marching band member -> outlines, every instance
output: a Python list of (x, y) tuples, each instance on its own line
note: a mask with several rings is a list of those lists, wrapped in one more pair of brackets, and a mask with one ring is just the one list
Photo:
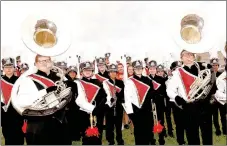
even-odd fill
[[(171, 116), (171, 104), (169, 100), (169, 96), (168, 98), (166, 91), (166, 86), (165, 82), (168, 80), (168, 76), (165, 76), (166, 74), (164, 70), (164, 66), (162, 65), (158, 65), (156, 71), (157, 69), (157, 75), (161, 77), (162, 77), (162, 84), (161, 88), (163, 89), (162, 93), (163, 91), (165, 98), (164, 97), (165, 106), (165, 112), (164, 112), (166, 116), (165, 115), (167, 124), (168, 131), (168, 135), (171, 137), (173, 137), (173, 132)], [(158, 90), (160, 90), (159, 88)]]
[[(70, 107), (66, 115), (68, 122), (69, 128), (71, 139), (72, 141), (76, 141), (80, 140), (81, 136), (80, 131), (81, 133), (81, 129), (80, 127), (81, 123), (80, 123), (81, 121), (76, 118), (80, 117), (80, 113), (78, 105), (75, 102), (71, 102), (69, 106)], [(67, 70), (67, 74), (65, 76), (69, 81), (73, 81), (77, 80), (77, 73), (78, 71), (76, 66), (69, 66)], [(77, 89), (76, 90), (77, 92)], [(75, 116), (76, 115), (78, 116)]]
[[(175, 123), (176, 129), (176, 136), (178, 144), (181, 145), (185, 144), (185, 139), (184, 141), (185, 133), (184, 135), (185, 131), (184, 133), (185, 130), (183, 118), (182, 119), (184, 112), (183, 114), (183, 110), (176, 105), (177, 104), (172, 103), (172, 110)], [(172, 73), (171, 73), (172, 75), (174, 71), (179, 67), (181, 67), (181, 62), (179, 61), (175, 61), (171, 64), (170, 68)], [(166, 83), (167, 88), (168, 87), (168, 83), (171, 79), (170, 75), (169, 77), (169, 79)]]
[[(26, 141), (28, 145), (42, 145), (46, 144), (57, 145), (69, 145), (71, 144), (66, 117), (65, 117), (67, 105), (64, 108), (50, 115), (46, 116), (32, 116), (26, 115), (25, 118), (27, 121), (26, 137)], [(38, 99), (53, 91), (57, 91), (57, 87), (54, 82), (58, 81), (60, 79), (55, 72), (51, 72), (52, 64), (51, 57), (47, 56), (36, 55), (35, 60), (35, 65), (38, 69), (36, 73), (27, 76), (23, 78), (18, 91), (17, 96), (14, 100), (15, 104), (21, 106), (19, 107), (30, 109), (34, 102)], [(72, 87), (77, 85), (69, 82), (65, 82), (68, 86)], [(76, 86), (72, 90), (74, 94), (72, 95), (76, 95)], [(21, 115), (25, 115), (30, 110), (25, 110)]]
[(77, 71), (78, 73), (77, 68), (76, 66), (69, 66), (69, 69), (68, 67), (66, 77), (68, 80), (72, 80), (73, 81), (77, 79)]
[(102, 84), (103, 81), (108, 79), (109, 77), (107, 70), (106, 72), (107, 67), (106, 69), (105, 59), (103, 58), (99, 58), (96, 60), (98, 69), (98, 74), (95, 74), (96, 79), (98, 79)]
[(148, 77), (142, 76), (143, 68), (143, 66), (142, 61), (138, 60), (132, 63), (134, 70), (134, 76), (125, 81), (125, 88), (124, 92), (125, 96), (125, 102), (124, 107), (126, 112), (129, 116), (133, 123), (134, 127), (134, 132), (135, 144), (137, 145), (142, 144), (146, 144), (146, 145), (150, 144), (155, 145), (155, 141), (153, 132), (152, 131), (154, 125), (152, 109), (151, 99), (154, 98), (154, 94), (153, 85), (151, 81)]
[(104, 81), (103, 84), (103, 86), (107, 94), (108, 100), (107, 98), (107, 102), (110, 108), (108, 108), (108, 110), (106, 114), (106, 136), (107, 140), (109, 143), (109, 145), (114, 145), (114, 127), (116, 127), (116, 138), (118, 145), (124, 145), (124, 141), (122, 138), (122, 129), (123, 109), (122, 104), (124, 101), (124, 85), (123, 81), (119, 80), (116, 79), (117, 71), (117, 65), (113, 64), (110, 64), (108, 69), (109, 75), (109, 79)]
[(16, 64), (15, 75), (19, 77), (20, 75), (20, 71), (21, 61), (20, 56), (17, 56), (16, 59)]
[(132, 65), (128, 65), (127, 69), (128, 77), (132, 77), (134, 72), (133, 70), (133, 66)]
[(226, 106), (227, 108), (226, 99), (227, 99), (226, 96), (227, 92), (225, 91), (227, 91), (226, 86), (226, 79), (227, 79), (226, 77), (227, 65), (225, 65), (225, 71), (217, 78), (216, 82), (217, 88), (217, 92), (216, 90), (215, 96), (216, 100), (220, 103), (220, 112), (222, 127), (223, 134), (226, 135), (227, 130), (226, 127), (226, 118), (227, 120), (226, 111)]
[(21, 74), (22, 74), (29, 69), (29, 67), (27, 63), (22, 63), (20, 67), (20, 71), (19, 69), (20, 73)]
[(181, 58), (183, 62), (183, 66), (179, 68), (178, 68), (173, 72), (173, 76), (171, 78), (168, 83), (167, 89), (167, 93), (170, 98), (170, 101), (175, 102), (178, 106), (182, 106), (183, 111), (182, 117), (181, 117), (184, 121), (186, 132), (187, 140), (189, 145), (193, 145), (200, 144), (199, 132), (199, 128), (201, 128), (202, 138), (203, 145), (204, 144), (212, 145), (213, 142), (212, 137), (212, 119), (210, 103), (210, 98), (200, 99), (197, 101), (192, 102), (188, 102), (190, 99), (190, 97), (187, 97), (190, 90), (191, 83), (192, 84), (195, 80), (199, 73), (199, 70), (202, 70), (206, 68), (200, 64), (197, 64), (200, 66), (197, 66), (194, 62), (195, 58), (194, 54), (185, 50), (184, 49), (181, 53)]
[[(165, 104), (166, 96), (165, 85), (165, 81), (162, 77), (158, 76), (157, 75), (157, 62), (154, 60), (152, 60), (148, 63), (149, 67), (149, 73), (150, 73), (149, 77), (154, 85), (155, 93), (156, 93), (155, 95), (157, 96), (154, 101), (156, 106), (157, 113), (157, 117), (159, 121), (160, 120), (161, 125), (164, 125), (164, 116)], [(164, 145), (165, 144), (165, 140), (164, 138), (166, 134), (166, 130), (164, 128), (163, 130), (160, 134), (159, 132), (159, 143), (160, 145)]]
[[(213, 108), (213, 121), (215, 129), (216, 129), (215, 134), (218, 136), (222, 135), (221, 134), (221, 132), (219, 122), (218, 110), (221, 110), (221, 106), (222, 106), (219, 102), (215, 102), (215, 100), (212, 104)], [(214, 72), (216, 73), (216, 77), (218, 78), (218, 76), (222, 73), (218, 71), (219, 66), (219, 62), (218, 58), (212, 58), (210, 61), (210, 63)], [(211, 89), (215, 91), (212, 92), (215, 93), (217, 89), (216, 89), (217, 87), (215, 86)], [(214, 96), (214, 95), (215, 94), (211, 95)], [(223, 123), (222, 124), (223, 126)]]
[[(83, 125), (81, 125), (82, 131), (82, 144), (85, 145), (100, 145), (102, 144), (102, 140), (103, 124), (105, 110), (108, 106), (109, 105), (105, 104), (107, 100), (105, 91), (104, 91), (102, 83), (97, 79), (92, 79), (94, 68), (93, 63), (89, 62), (85, 62), (80, 64), (80, 71), (82, 72), (82, 76), (83, 76), (81, 80), (76, 80), (75, 82), (77, 83), (78, 89), (78, 96), (76, 100), (77, 105), (79, 106), (81, 111), (80, 116)], [(86, 136), (86, 130), (90, 125), (90, 120), (89, 120), (91, 115), (97, 117), (97, 129), (98, 127), (99, 134), (98, 138), (90, 137)]]
[(12, 58), (3, 58), (2, 61), (3, 70), (5, 74), (4, 76), (1, 76), (1, 93), (2, 91), (1, 100), (1, 115), (2, 119), (1, 124), (2, 128), (2, 132), (5, 139), (5, 145), (23, 145), (24, 143), (24, 134), (22, 130), (23, 122), (23, 117), (17, 113), (17, 112), (13, 107), (11, 103), (10, 105), (11, 92), (13, 85), (16, 81), (18, 78), (18, 77), (14, 75), (15, 66), (14, 59)]
[(118, 63), (118, 68), (117, 79), (119, 80), (123, 80), (124, 68), (123, 64), (122, 63)]

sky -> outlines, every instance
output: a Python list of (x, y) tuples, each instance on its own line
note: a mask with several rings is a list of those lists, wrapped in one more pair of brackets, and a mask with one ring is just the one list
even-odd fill
[[(136, 1), (120, 2), (109, 1), (99, 2), (90, 2), (86, 1), (82, 2), (76, 1), (67, 2), (59, 1), (37, 2), (33, 1), (23, 2), (12, 2), (2, 1), (1, 6), (1, 57), (12, 55), (16, 56), (20, 54), (24, 54), (24, 56), (32, 55), (22, 42), (21, 37), (21, 24), (28, 15), (35, 13), (53, 13), (58, 19), (62, 19), (61, 24), (70, 29), (72, 36), (72, 43), (68, 51), (62, 55), (55, 58), (58, 60), (64, 60), (69, 56), (75, 57), (78, 54), (82, 56), (82, 60), (86, 59), (90, 60), (96, 56), (102, 56), (107, 52), (111, 52), (112, 58), (114, 60), (119, 59), (122, 55), (127, 54), (131, 56), (135, 59), (143, 59), (145, 56), (156, 60), (160, 63), (165, 60), (172, 60), (179, 59), (179, 52), (182, 50), (173, 42), (172, 31), (176, 29), (176, 20), (188, 11), (185, 10), (203, 10), (214, 24), (214, 31), (220, 35), (221, 40), (226, 40), (226, 1), (218, 2), (184, 2), (163, 2), (146, 1), (140, 2)], [(171, 52), (173, 58), (169, 57)], [(218, 43), (216, 48), (220, 47)]]

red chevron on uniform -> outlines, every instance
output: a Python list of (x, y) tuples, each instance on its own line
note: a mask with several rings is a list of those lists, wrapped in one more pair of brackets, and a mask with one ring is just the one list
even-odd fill
[(55, 86), (55, 83), (51, 80), (42, 76), (40, 76), (36, 74), (32, 74), (28, 76), (34, 80), (34, 81), (38, 81), (38, 82), (43, 84), (47, 87)]
[(97, 79), (101, 82), (105, 81), (106, 80), (108, 79), (98, 74), (95, 74), (96, 79)]
[(156, 90), (162, 85), (156, 82), (157, 81), (152, 80), (152, 82), (154, 90)]
[(143, 103), (148, 92), (150, 88), (149, 86), (142, 82), (137, 80), (137, 79), (134, 78), (130, 78), (133, 82), (137, 90), (137, 91), (139, 98), (140, 104), (144, 104)]
[(100, 88), (98, 86), (91, 83), (86, 82), (82, 80), (81, 79), (81, 83), (85, 91), (86, 96), (89, 103), (93, 101), (95, 98)]
[(1, 79), (1, 88), (4, 100), (4, 104), (7, 105), (11, 96), (11, 92), (13, 87), (13, 84), (8, 82), (2, 78)]
[[(195, 80), (196, 79), (194, 75), (193, 75), (181, 68), (179, 68), (179, 72), (184, 86), (186, 91), (186, 95), (188, 95), (190, 90), (190, 86), (192, 85)], [(190, 97), (187, 98), (190, 99)]]

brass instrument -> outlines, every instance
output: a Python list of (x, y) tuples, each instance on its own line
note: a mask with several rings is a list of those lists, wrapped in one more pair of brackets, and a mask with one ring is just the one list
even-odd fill
[[(178, 46), (182, 49), (192, 53), (201, 53), (208, 52), (214, 45), (215, 38), (211, 37), (212, 35), (207, 32), (208, 29), (204, 27), (210, 21), (207, 21), (206, 17), (202, 17), (205, 15), (200, 14), (196, 14), (192, 13), (184, 16), (180, 21), (180, 36), (178, 31), (178, 36), (175, 37), (175, 41)], [(187, 96), (191, 98), (187, 101), (189, 102), (193, 102), (197, 100), (206, 98), (210, 91), (215, 81), (215, 75), (210, 69), (200, 70), (198, 63), (193, 60), (190, 60), (195, 64), (198, 69), (198, 76), (195, 80), (193, 84), (191, 85), (189, 94)], [(207, 25), (210, 26), (212, 25)]]
[[(37, 16), (30, 16), (23, 22), (22, 27), (22, 40), (24, 43), (31, 51), (43, 56), (56, 56), (61, 54), (65, 52), (69, 47), (71, 43), (71, 39), (69, 31), (61, 25), (63, 21), (59, 19), (55, 19), (57, 23), (55, 24), (51, 17), (45, 16), (43, 20), (42, 16), (35, 17)], [(14, 107), (18, 112), (19, 114), (29, 116), (43, 116), (50, 115), (61, 109), (65, 107), (66, 104), (70, 102), (71, 98), (71, 87), (67, 87), (64, 82), (64, 71), (57, 67), (52, 64), (51, 69), (54, 72), (60, 77), (59, 81), (55, 82), (56, 87), (57, 85), (57, 90), (49, 93), (41, 97), (36, 100), (29, 106), (25, 108), (18, 105), (16, 100), (18, 95), (18, 91), (20, 90), (20, 82), (29, 75), (34, 73), (34, 66), (22, 75), (17, 81), (14, 86), (12, 90), (12, 102)], [(49, 17), (51, 19), (45, 19)], [(60, 26), (55, 25), (60, 24)]]

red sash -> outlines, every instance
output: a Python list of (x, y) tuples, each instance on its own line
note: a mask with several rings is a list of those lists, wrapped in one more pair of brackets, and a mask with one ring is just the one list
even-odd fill
[[(106, 82), (108, 86), (112, 96), (113, 96), (114, 90), (114, 85), (109, 81)], [(116, 91), (118, 94), (121, 90), (121, 88), (119, 88), (119, 87), (115, 85)]]
[[(195, 80), (197, 78), (195, 76), (189, 73), (185, 70), (183, 68), (179, 68), (179, 71), (181, 79), (185, 88), (186, 94), (187, 96), (189, 94), (190, 88), (190, 87)], [(187, 98), (190, 99), (190, 97)]]
[(91, 103), (95, 98), (100, 88), (99, 86), (98, 88), (98, 86), (91, 83), (86, 82), (82, 80), (80, 81), (84, 89), (88, 102)]
[(156, 82), (156, 81), (152, 80), (154, 90), (156, 90), (162, 85)]
[(4, 101), (3, 101), (5, 105), (7, 105), (11, 96), (11, 92), (13, 87), (13, 84), (9, 82), (8, 82), (2, 78), (1, 79), (1, 88), (3, 96)]
[(98, 74), (95, 74), (96, 80), (97, 78), (100, 82), (104, 82), (102, 81), (106, 80), (108, 79)]
[(133, 82), (137, 90), (138, 95), (139, 97), (138, 96), (139, 100), (139, 104), (142, 105), (148, 92), (150, 88), (148, 85), (140, 81), (139, 81), (136, 79), (132, 77), (133, 78), (130, 78)]
[(55, 83), (51, 80), (42, 76), (36, 74), (32, 74), (28, 76), (30, 77), (30, 78), (35, 81), (42, 85), (43, 87), (47, 88), (53, 86), (55, 86)]

